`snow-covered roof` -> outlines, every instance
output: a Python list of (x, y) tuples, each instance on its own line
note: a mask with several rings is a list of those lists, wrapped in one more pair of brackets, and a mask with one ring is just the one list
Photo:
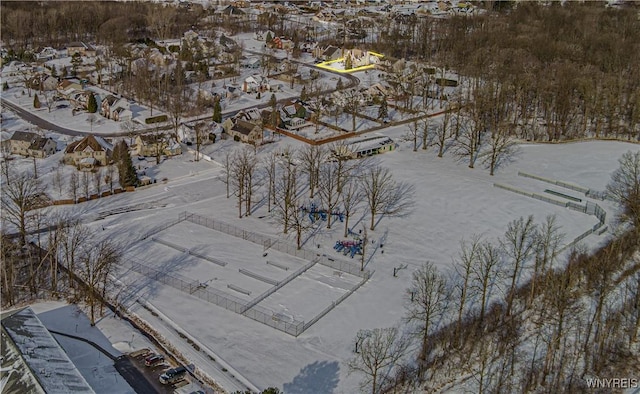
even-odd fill
[(349, 143), (350, 150), (355, 153), (377, 148), (394, 143), (394, 142), (390, 137), (384, 136), (380, 136), (378, 137), (372, 137), (359, 140)]
[(43, 390), (49, 393), (95, 393), (62, 348), (38, 318), (31, 308), (26, 308), (3, 319), (2, 326), (5, 330), (29, 367), (30, 371), (34, 374)]

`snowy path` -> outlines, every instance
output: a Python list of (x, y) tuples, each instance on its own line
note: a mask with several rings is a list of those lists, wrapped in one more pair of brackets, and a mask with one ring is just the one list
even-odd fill
[[(193, 348), (175, 329), (180, 327), (173, 321), (156, 309), (154, 312), (157, 316), (147, 309), (139, 305), (134, 306), (131, 310), (157, 330), (166, 340), (169, 343), (179, 348), (182, 355), (204, 373), (213, 379), (228, 392), (243, 391), (249, 389), (257, 392), (259, 390), (245, 378), (241, 376), (234, 370), (209, 348), (199, 343), (200, 351)], [(155, 309), (151, 304), (145, 303), (150, 307)], [(183, 346), (178, 346), (179, 343), (183, 343)], [(244, 384), (239, 380), (241, 379), (246, 383)], [(185, 332), (181, 328), (180, 332)], [(214, 357), (215, 361), (210, 358)]]

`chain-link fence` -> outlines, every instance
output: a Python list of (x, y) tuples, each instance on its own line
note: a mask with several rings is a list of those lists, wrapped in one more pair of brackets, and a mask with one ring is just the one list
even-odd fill
[(210, 218), (187, 212), (182, 212), (179, 216), (180, 220), (184, 220), (210, 228), (263, 246), (264, 250), (272, 249), (309, 261), (316, 261), (320, 264), (363, 278), (371, 276), (371, 272), (367, 270), (362, 270), (359, 264), (325, 256), (305, 249), (299, 249), (295, 246), (274, 238), (239, 228), (233, 225)]
[(555, 185), (582, 193), (587, 197), (604, 201), (605, 200), (614, 201), (615, 203), (615, 198), (606, 191), (600, 191), (591, 189), (581, 186), (569, 183), (563, 181), (546, 178), (536, 175), (526, 173), (522, 172), (518, 172), (519, 177), (520, 176), (538, 180), (544, 182)]
[[(300, 335), (304, 330), (304, 321), (299, 321), (292, 318), (288, 318), (279, 315), (265, 308), (257, 306), (255, 300), (249, 302), (233, 296), (215, 288), (211, 288), (197, 281), (186, 278), (175, 272), (170, 273), (161, 271), (134, 261), (131, 265), (132, 270), (152, 279), (169, 286), (236, 313), (240, 314), (294, 336)], [(275, 287), (269, 290), (267, 296), (261, 295), (258, 302), (262, 300), (277, 290)]]
[(544, 182), (562, 187), (568, 189), (572, 190), (577, 191), (586, 195), (590, 189), (577, 185), (558, 180), (555, 180), (535, 175), (522, 172), (518, 172), (518, 176), (526, 177), (538, 180)]
[[(155, 228), (142, 238), (145, 239), (184, 220), (262, 245), (267, 249), (273, 249), (309, 261), (305, 265), (297, 270), (281, 281), (265, 280), (269, 278), (259, 277), (265, 282), (275, 285), (249, 302), (215, 288), (212, 288), (198, 281), (183, 277), (179, 273), (162, 271), (138, 262), (131, 263), (132, 270), (159, 282), (259, 322), (294, 336), (298, 336), (352, 294), (370, 278), (372, 272), (368, 270), (361, 270), (360, 265), (304, 250), (270, 237), (242, 229), (226, 223), (183, 211), (179, 216), (178, 220)], [(337, 270), (361, 277), (362, 281), (341, 296), (307, 323), (300, 321), (289, 315), (280, 314), (258, 305), (262, 301), (311, 268), (316, 264), (321, 264)], [(151, 237), (153, 241), (183, 252), (211, 261), (223, 267), (226, 263), (191, 251), (184, 247), (156, 237)], [(241, 273), (254, 277), (259, 275), (240, 268)], [(249, 295), (248, 290), (245, 294)]]

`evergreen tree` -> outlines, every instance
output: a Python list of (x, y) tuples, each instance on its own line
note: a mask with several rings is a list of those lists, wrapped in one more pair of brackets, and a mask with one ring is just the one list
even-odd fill
[(114, 146), (113, 158), (118, 170), (120, 185), (123, 187), (136, 185), (138, 180), (136, 171), (129, 152), (128, 146), (124, 140)]
[(222, 121), (222, 117), (220, 99), (218, 98), (217, 97), (214, 103), (212, 120), (217, 123), (221, 123)]
[(3, 84), (3, 88), (1, 89), (5, 90), (8, 90), (9, 88), (8, 82), (6, 80)]
[(352, 64), (352, 60), (350, 55), (348, 55), (345, 59), (345, 63), (344, 61), (345, 66), (345, 70), (349, 70), (353, 68)]
[(265, 44), (266, 42), (267, 46), (273, 39), (273, 37), (270, 31), (269, 31), (266, 36)]
[(92, 92), (89, 96), (87, 105), (87, 109), (89, 113), (96, 113), (98, 108), (97, 101), (94, 94)]
[(386, 119), (388, 116), (388, 109), (386, 96), (382, 98), (382, 103), (381, 101), (380, 106), (378, 112), (378, 119)]
[(337, 83), (336, 86), (336, 90), (339, 90), (337, 91), (344, 89), (343, 82), (342, 83), (342, 78), (339, 78)]
[(33, 107), (39, 109), (37, 108), (41, 108), (41, 104), (38, 96), (35, 94), (34, 96)]
[(308, 100), (308, 95), (306, 90), (306, 86), (303, 86), (300, 96), (300, 100), (304, 101)]

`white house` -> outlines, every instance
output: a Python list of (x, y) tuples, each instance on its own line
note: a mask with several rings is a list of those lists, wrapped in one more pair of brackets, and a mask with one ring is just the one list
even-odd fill
[(244, 79), (242, 87), (242, 91), (247, 93), (264, 92), (270, 89), (269, 83), (267, 78), (262, 76), (258, 74), (254, 74)]

